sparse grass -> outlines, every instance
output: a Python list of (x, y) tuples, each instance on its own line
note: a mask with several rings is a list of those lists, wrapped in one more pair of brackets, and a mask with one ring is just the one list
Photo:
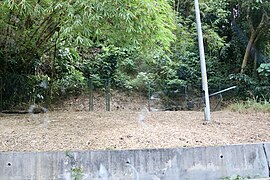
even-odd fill
[(73, 180), (82, 180), (83, 178), (83, 169), (82, 168), (74, 167), (76, 168), (72, 168), (72, 176)]
[(245, 178), (239, 175), (235, 176), (237, 177), (226, 177), (221, 179), (224, 180), (240, 180), (251, 179), (249, 178)]
[(232, 175), (234, 176), (229, 177), (231, 176), (228, 176), (220, 179), (223, 180), (250, 180), (248, 179), (252, 180), (250, 179), (256, 180), (254, 179), (259, 180), (267, 180), (270, 178), (263, 178), (257, 175), (254, 177), (249, 176), (245, 177), (238, 175)]
[(249, 101), (239, 102), (235, 103), (230, 105), (228, 108), (230, 111), (243, 113), (254, 112), (262, 112), (266, 113), (270, 112), (270, 102), (266, 101), (261, 101), (259, 102), (255, 100), (247, 100)]

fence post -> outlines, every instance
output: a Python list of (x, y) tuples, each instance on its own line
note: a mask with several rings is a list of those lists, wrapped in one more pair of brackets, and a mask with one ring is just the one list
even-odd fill
[(88, 81), (88, 85), (89, 95), (89, 111), (93, 111), (93, 81), (91, 77)]
[(48, 86), (50, 86), (49, 82), (49, 78), (47, 77), (46, 76), (46, 80), (45, 84), (46, 82), (45, 89), (45, 105), (47, 109), (49, 109), (51, 102), (50, 91), (50, 87)]
[(110, 79), (106, 79), (106, 111), (110, 111), (110, 97), (111, 99), (110, 92), (111, 80)]
[(149, 81), (148, 83), (148, 110), (151, 111), (151, 107), (150, 103), (151, 97), (151, 85)]
[(2, 93), (3, 87), (3, 81), (1, 76), (0, 79), (0, 112), (4, 111), (3, 110), (3, 98), (1, 97), (3, 97)]

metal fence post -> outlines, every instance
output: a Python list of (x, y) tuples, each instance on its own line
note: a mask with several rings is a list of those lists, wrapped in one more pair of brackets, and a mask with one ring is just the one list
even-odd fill
[(88, 81), (89, 96), (89, 111), (93, 111), (93, 81), (91, 77)]
[(3, 94), (2, 96), (3, 91), (2, 93), (3, 87), (3, 81), (1, 76), (0, 79), (0, 112), (4, 111), (3, 110)]
[(149, 81), (148, 83), (148, 110), (151, 111), (151, 107), (150, 103), (151, 97), (151, 85)]
[(110, 92), (111, 80), (110, 79), (106, 79), (106, 111), (110, 111), (110, 99), (111, 97)]
[(51, 102), (50, 93), (50, 87), (48, 86), (50, 86), (49, 82), (49, 78), (47, 77), (46, 76), (46, 80), (45, 84), (46, 82), (45, 89), (45, 105), (48, 110), (49, 108), (51, 103), (49, 102)]

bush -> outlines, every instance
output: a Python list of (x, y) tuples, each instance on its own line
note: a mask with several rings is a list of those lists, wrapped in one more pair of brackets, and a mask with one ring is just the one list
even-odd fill
[(80, 94), (85, 88), (86, 86), (86, 79), (83, 75), (83, 73), (77, 70), (74, 70), (72, 71), (61, 78), (52, 83), (53, 92), (57, 93), (54, 95), (58, 96), (57, 95), (71, 94), (76, 95)]

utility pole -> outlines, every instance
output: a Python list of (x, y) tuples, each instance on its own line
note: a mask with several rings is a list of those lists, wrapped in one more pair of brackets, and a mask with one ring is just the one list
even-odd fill
[(209, 94), (208, 89), (207, 76), (205, 60), (204, 49), (202, 32), (201, 25), (200, 13), (198, 0), (194, 0), (196, 16), (197, 28), (198, 35), (198, 39), (200, 55), (201, 74), (202, 76), (202, 88), (204, 92), (205, 100), (205, 107), (204, 111), (205, 119), (206, 121), (210, 121), (211, 117), (210, 116), (210, 109)]

